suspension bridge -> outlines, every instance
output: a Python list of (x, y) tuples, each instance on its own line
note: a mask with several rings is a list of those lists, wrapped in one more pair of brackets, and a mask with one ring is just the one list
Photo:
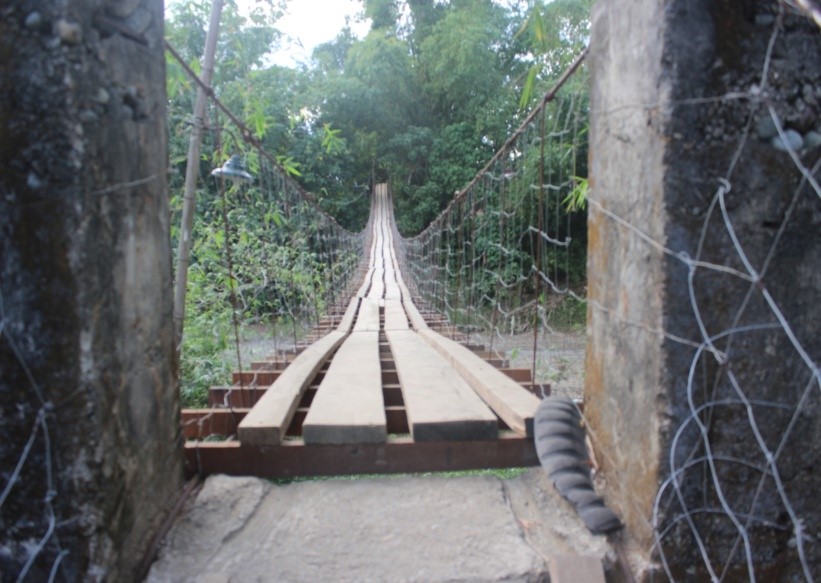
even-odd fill
[[(314, 196), (302, 189), (252, 137), (252, 132), (214, 96), (213, 104), (236, 125), (261, 162), (257, 188), (280, 208), (286, 221), (272, 244), (302, 250), (318, 258), (310, 278), (331, 278), (321, 299), (312, 287), (294, 298), (291, 289), (278, 294), (294, 330), (294, 345), (244, 367), (239, 356), (230, 384), (208, 389), (208, 408), (181, 410), (186, 472), (203, 476), (217, 473), (284, 478), (300, 476), (437, 471), (534, 466), (539, 464), (533, 440), (533, 414), (550, 387), (538, 370), (537, 355), (548, 326), (547, 295), (582, 298), (573, 288), (571, 263), (584, 253), (584, 224), (576, 225), (576, 240), (571, 238), (571, 222), (563, 200), (580, 185), (577, 176), (583, 174), (587, 101), (584, 91), (568, 82), (584, 63), (584, 51), (487, 163), (429, 227), (412, 239), (404, 239), (397, 230), (388, 184), (375, 185), (368, 224), (360, 234), (348, 232), (322, 210)], [(513, 366), (503, 340), (517, 336), (510, 345), (517, 353), (522, 343), (530, 345), (530, 367)], [(315, 322), (304, 341), (299, 342), (295, 322)], [(235, 280), (230, 251), (226, 258), (229, 282)], [(224, 240), (231, 239), (227, 222)]]
[[(313, 332), (312, 342), (252, 364), (250, 371), (235, 371), (231, 387), (213, 387), (210, 391), (210, 405), (220, 408), (182, 410), (182, 421), (187, 439), (186, 460), (188, 473), (255, 475), (280, 478), (314, 475), (407, 472), (529, 466), (538, 464), (532, 438), (533, 416), (540, 401), (529, 369), (510, 369), (506, 360), (480, 346), (458, 342), (466, 339), (445, 320), (419, 302), (404, 279), (396, 225), (386, 183), (375, 187), (365, 243), (365, 261), (349, 302), (332, 311)], [(202, 437), (212, 435), (237, 436), (227, 441), (201, 441)]]
[[(161, 6), (145, 36), (121, 27), (79, 37), (101, 18), (87, 6), (75, 12), (85, 25), (58, 21), (62, 39), (50, 38), (38, 12), (9, 19), (8, 38), (25, 50), (9, 52), (9, 128), (26, 128), (9, 141), (0, 185), (2, 278), (0, 317), (4, 448), (0, 569), (21, 580), (92, 576), (128, 580), (162, 518), (180, 510), (197, 479), (182, 489), (182, 464), (188, 476), (220, 473), (272, 477), (406, 472), (537, 465), (531, 429), (546, 377), (538, 361), (554, 309), (571, 297), (587, 314), (584, 408), (583, 422), (607, 483), (607, 497), (626, 526), (620, 545), (638, 578), (703, 579), (816, 580), (819, 560), (817, 503), (818, 451), (806, 439), (818, 433), (819, 366), (818, 303), (819, 131), (816, 59), (774, 57), (818, 52), (818, 28), (781, 4), (747, 10), (683, 11), (649, 1), (629, 12), (600, 3), (591, 37), (590, 84), (580, 57), (488, 162), (421, 234), (405, 240), (396, 230), (389, 189), (375, 188), (367, 229), (349, 233), (295, 182), (206, 84), (200, 86), (210, 103), (235, 125), (250, 157), (259, 161), (253, 189), (281, 223), (259, 235), (278, 277), (237, 269), (239, 235), (229, 225), (231, 197), (221, 186), (215, 204), (224, 218), (224, 259), (216, 252), (190, 270), (230, 288), (235, 338), (250, 284), (293, 332), (294, 345), (244, 367), (237, 347), (237, 368), (227, 385), (210, 387), (207, 409), (178, 410), (178, 373), (171, 306), (167, 171), (163, 92), (139, 90), (163, 85)], [(520, 506), (540, 507), (534, 523), (516, 516), (512, 536), (520, 543), (546, 522), (563, 466), (524, 475), (542, 479)], [(225, 535), (213, 535), (191, 520), (205, 555), (236, 534), (234, 515), (249, 516), (232, 502), (221, 504)], [(460, 490), (454, 498), (483, 510), (493, 497), (507, 518), (517, 501), (502, 484), (487, 498)], [(322, 522), (328, 509), (342, 514), (332, 539), (348, 538), (351, 514), (345, 500), (332, 499), (313, 522)], [(282, 557), (299, 548), (321, 563), (326, 549), (298, 536)], [(365, 500), (377, 519), (408, 492)], [(693, 54), (689, 40), (706, 29), (731, 42), (709, 43)], [(250, 550), (262, 539), (279, 545), (268, 528), (248, 534)], [(102, 70), (77, 85), (65, 71)], [(587, 200), (588, 214), (565, 212), (576, 200)], [(296, 330), (307, 321), (314, 327), (302, 341)], [(215, 501), (204, 494), (198, 502), (207, 514)], [(563, 528), (572, 521), (564, 514), (550, 523)], [(517, 369), (522, 350), (532, 366)], [(548, 541), (552, 554), (564, 531)]]

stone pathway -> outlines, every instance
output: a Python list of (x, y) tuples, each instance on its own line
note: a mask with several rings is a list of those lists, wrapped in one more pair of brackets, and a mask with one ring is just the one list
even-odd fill
[(302, 482), (280, 486), (261, 479), (214, 476), (208, 479), (169, 533), (149, 574), (149, 582), (207, 581), (239, 583), (249, 581), (368, 581), (437, 582), (546, 581), (551, 557), (569, 553), (594, 557), (608, 570), (615, 557), (605, 537), (589, 535), (568, 503), (557, 495), (541, 469), (534, 469), (510, 481), (487, 475), (459, 477), (408, 477)]

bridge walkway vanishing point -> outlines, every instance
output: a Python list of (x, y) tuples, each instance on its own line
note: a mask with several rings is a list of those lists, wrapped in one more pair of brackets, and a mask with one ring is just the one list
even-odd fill
[[(234, 372), (234, 386), (210, 388), (211, 408), (182, 410), (183, 433), (186, 438), (186, 468), (189, 475), (219, 473), (281, 478), (300, 476), (459, 470), (539, 465), (532, 438), (532, 420), (539, 402), (528, 369), (505, 369), (506, 361), (477, 348), (459, 344), (460, 335), (431, 312), (418, 308), (400, 271), (394, 239), (397, 235), (387, 185), (376, 185), (369, 225), (369, 261), (361, 285), (345, 308), (327, 318), (315, 333), (315, 341), (285, 358), (251, 364), (253, 370)], [(203, 440), (211, 435), (229, 436), (229, 440)]]

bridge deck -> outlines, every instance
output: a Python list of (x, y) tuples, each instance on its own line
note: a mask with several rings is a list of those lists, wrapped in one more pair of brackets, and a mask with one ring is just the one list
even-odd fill
[(379, 184), (373, 201), (368, 269), (360, 287), (335, 324), (329, 323), (319, 331), (322, 335), (286, 365), (238, 373), (234, 379), (240, 387), (214, 387), (211, 391), (211, 404), (225, 408), (183, 412), (184, 430), (187, 438), (202, 438), (211, 433), (239, 436), (237, 441), (190, 441), (186, 444), (188, 473), (252, 474), (270, 477), (447, 470), (538, 465), (530, 433), (539, 399), (520, 384), (531, 381), (529, 372), (499, 369), (474, 351), (432, 330), (404, 283), (395, 247), (392, 210), (385, 186)]

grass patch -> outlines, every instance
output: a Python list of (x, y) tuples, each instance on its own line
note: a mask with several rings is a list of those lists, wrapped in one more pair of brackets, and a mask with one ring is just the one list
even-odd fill
[(354, 481), (376, 479), (396, 479), (410, 477), (433, 477), (456, 478), (475, 476), (494, 476), (503, 480), (515, 479), (528, 471), (530, 467), (484, 469), (457, 471), (406, 473), (384, 474), (358, 474), (338, 476), (299, 477), (282, 479), (275, 479), (269, 480), (272, 484), (283, 485), (305, 482), (338, 481)]

